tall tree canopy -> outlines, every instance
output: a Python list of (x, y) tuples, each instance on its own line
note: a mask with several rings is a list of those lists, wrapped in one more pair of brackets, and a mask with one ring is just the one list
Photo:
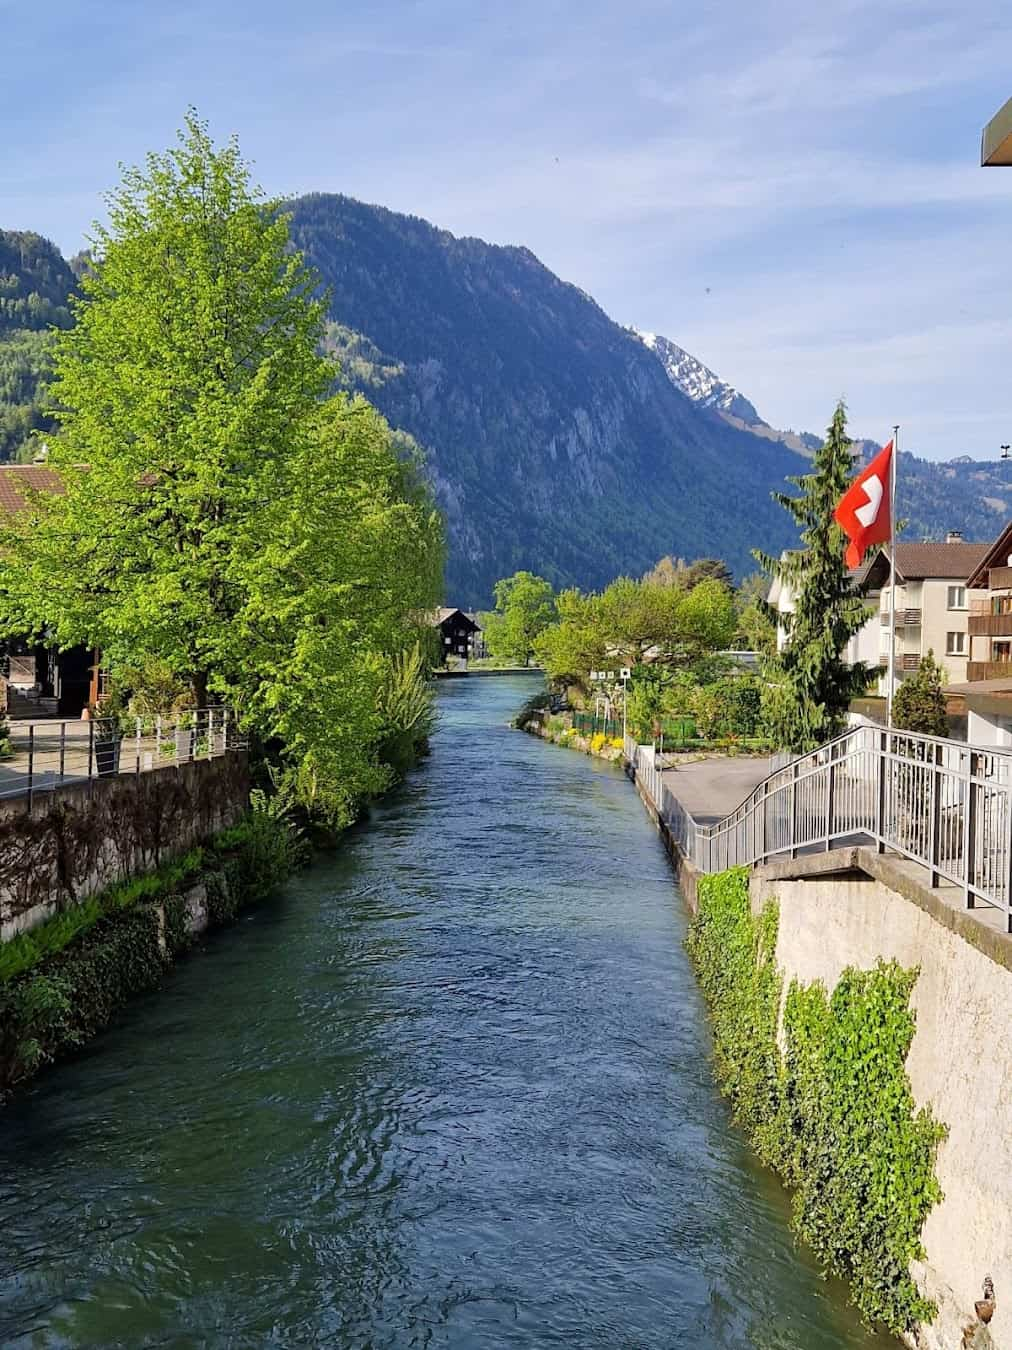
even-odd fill
[(811, 473), (790, 480), (800, 491), (800, 496), (773, 493), (800, 527), (802, 548), (778, 558), (756, 552), (755, 557), (768, 575), (777, 577), (789, 588), (794, 600), (794, 613), (769, 616), (784, 625), (787, 637), (782, 651), (769, 653), (765, 665), (770, 686), (766, 714), (770, 731), (778, 747), (800, 753), (818, 746), (842, 731), (851, 699), (865, 692), (872, 673), (865, 664), (847, 665), (841, 657), (847, 643), (869, 619), (863, 591), (848, 572), (844, 560), (845, 537), (832, 514), (853, 472), (850, 440), (846, 431), (846, 412), (842, 401), (837, 405), (822, 448), (815, 454)]
[(497, 582), (494, 589), (496, 608), (487, 618), (485, 634), (488, 647), (493, 656), (526, 664), (533, 653), (537, 639), (556, 619), (556, 598), (551, 584), (543, 578), (527, 571), (519, 571)]
[(189, 682), (195, 703), (215, 694), (231, 701), (264, 737), (281, 737), (300, 794), (334, 816), (346, 816), (353, 797), (379, 785), (377, 702), (386, 664), (418, 635), (415, 617), (440, 599), (441, 526), (427, 493), (396, 453), (387, 423), (362, 400), (324, 399), (335, 372), (320, 352), (322, 313), (313, 276), (290, 246), (286, 217), (254, 187), (235, 141), (217, 150), (205, 125), (191, 112), (176, 148), (128, 171), (109, 201), (109, 226), (97, 227), (91, 264), (82, 277), (75, 326), (57, 340), (55, 395), (64, 410), (50, 459), (66, 483), (66, 495), (47, 497), (6, 527), (3, 547), (17, 559), (0, 574), (0, 618), (5, 632), (48, 630), (63, 647), (82, 641), (100, 646), (112, 670), (143, 658), (157, 659)]

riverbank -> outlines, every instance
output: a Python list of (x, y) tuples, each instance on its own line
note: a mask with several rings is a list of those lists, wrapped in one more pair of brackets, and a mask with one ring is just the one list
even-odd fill
[(526, 678), (441, 684), (431, 755), (326, 857), (299, 873), (221, 936), (207, 935), (208, 958), (180, 962), (155, 997), (141, 998), (88, 1049), (20, 1094), (0, 1116), (0, 1345), (220, 1344), (223, 1326), (237, 1344), (478, 1347), (670, 1350), (885, 1350), (792, 1240), (783, 1195), (731, 1126), (710, 1074), (710, 1038), (699, 990), (682, 946), (686, 920), (656, 836), (618, 767), (511, 732), (506, 723), (530, 691)]
[(543, 710), (535, 710), (516, 723), (518, 729), (553, 744), (614, 763), (620, 762), (623, 757), (623, 742), (621, 738), (609, 737), (599, 732), (588, 737), (573, 728), (571, 716), (550, 714)]
[(86, 1045), (137, 995), (159, 986), (168, 970), (209, 930), (230, 925), (240, 913), (265, 898), (303, 859), (302, 847), (287, 825), (264, 810), (253, 810), (240, 822), (168, 863), (87, 898), (0, 946), (0, 1104), (44, 1069)]

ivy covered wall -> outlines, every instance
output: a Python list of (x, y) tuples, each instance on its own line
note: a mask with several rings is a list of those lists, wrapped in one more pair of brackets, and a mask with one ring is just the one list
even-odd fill
[(793, 1226), (827, 1268), (846, 1279), (862, 1316), (896, 1334), (909, 1333), (920, 1323), (931, 1321), (937, 1310), (916, 1284), (911, 1267), (926, 1256), (921, 1236), (926, 1217), (943, 1196), (935, 1172), (936, 1153), (945, 1131), (928, 1110), (916, 1106), (905, 1064), (916, 1027), (909, 1000), (918, 972), (879, 958), (870, 969), (843, 968), (835, 987), (791, 980), (787, 987), (777, 963), (778, 903), (769, 898), (756, 915), (752, 912), (746, 871), (738, 869), (700, 879), (697, 909), (687, 942), (712, 1014), (716, 1068), (720, 1084), (754, 1148), (793, 1191)]

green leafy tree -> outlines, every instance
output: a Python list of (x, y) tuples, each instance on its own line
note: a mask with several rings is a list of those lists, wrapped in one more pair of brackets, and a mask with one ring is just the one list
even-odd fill
[(770, 654), (765, 664), (770, 686), (764, 705), (772, 738), (780, 748), (798, 753), (813, 749), (841, 732), (851, 700), (865, 691), (872, 673), (865, 664), (847, 665), (840, 657), (848, 641), (868, 620), (862, 590), (848, 573), (844, 560), (845, 536), (832, 517), (834, 509), (847, 487), (853, 467), (846, 427), (846, 412), (842, 401), (837, 405), (823, 445), (813, 458), (812, 472), (791, 480), (801, 495), (773, 494), (801, 528), (802, 549), (778, 559), (758, 552), (754, 555), (768, 575), (778, 577), (791, 588), (795, 601), (794, 613), (779, 617), (787, 632), (784, 650)]
[(489, 616), (485, 634), (489, 650), (496, 659), (527, 664), (534, 653), (538, 637), (557, 620), (556, 596), (550, 583), (541, 577), (526, 571), (519, 571), (497, 582), (494, 589), (496, 608)]
[(934, 659), (933, 651), (929, 650), (919, 663), (918, 670), (901, 682), (893, 698), (893, 719), (896, 727), (925, 735), (945, 737), (949, 734), (942, 668)]
[(439, 599), (442, 529), (412, 465), (398, 456), (388, 425), (366, 402), (340, 396), (322, 402), (334, 372), (319, 350), (323, 319), (314, 276), (290, 246), (286, 217), (254, 188), (235, 141), (216, 150), (205, 124), (190, 113), (176, 148), (128, 171), (109, 201), (109, 226), (97, 227), (91, 264), (82, 277), (74, 328), (57, 336), (54, 387), (63, 427), (50, 456), (66, 487), (5, 524), (0, 546), (18, 562), (0, 572), (0, 628), (48, 634), (61, 646), (96, 644), (112, 671), (150, 661), (187, 683), (193, 704), (216, 694), (232, 702), (261, 738), (282, 743), (286, 773), (302, 801), (338, 821), (349, 818), (357, 798), (389, 780), (377, 753), (384, 731), (379, 695), (391, 660), (418, 637), (417, 617)]

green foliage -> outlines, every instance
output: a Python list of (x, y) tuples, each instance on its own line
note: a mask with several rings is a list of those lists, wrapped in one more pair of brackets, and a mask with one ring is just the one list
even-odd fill
[(47, 633), (59, 646), (96, 645), (114, 672), (125, 667), (158, 668), (162, 691), (181, 679), (197, 706), (216, 694), (234, 706), (261, 742), (280, 744), (288, 783), (305, 807), (340, 825), (355, 816), (361, 798), (384, 788), (391, 774), (377, 756), (384, 730), (377, 704), (388, 659), (417, 641), (420, 615), (441, 598), (442, 530), (429, 493), (381, 417), (363, 401), (341, 396), (321, 402), (336, 373), (318, 349), (324, 326), (316, 279), (290, 244), (287, 217), (255, 189), (235, 141), (217, 150), (205, 125), (191, 113), (176, 148), (124, 173), (122, 185), (109, 198), (109, 227), (96, 226), (95, 252), (81, 279), (75, 327), (57, 336), (55, 385), (62, 427), (50, 457), (67, 487), (0, 525), (0, 546), (18, 562), (0, 575), (0, 627), (5, 633)]
[(53, 339), (51, 333), (24, 330), (12, 332), (0, 341), (0, 462), (30, 457), (30, 441), (35, 433), (53, 433), (56, 427), (51, 398), (46, 390), (52, 375)]
[(746, 1129), (754, 1146), (766, 1163), (774, 1163), (778, 1147), (772, 1128), (779, 1109), (779, 1060), (776, 1039), (781, 980), (774, 961), (779, 913), (775, 902), (768, 902), (760, 916), (751, 915), (746, 870), (741, 868), (699, 879), (699, 909), (691, 924), (687, 944), (713, 1019), (715, 1066), (719, 1084), (730, 1100), (735, 1119)]
[(33, 232), (0, 230), (0, 335), (19, 330), (43, 331), (51, 327), (68, 328), (72, 321), (67, 302), (75, 286), (74, 275), (57, 248), (48, 240)]
[(774, 492), (774, 499), (784, 506), (801, 529), (802, 549), (779, 559), (756, 551), (755, 556), (768, 574), (790, 586), (794, 599), (794, 612), (779, 617), (787, 632), (783, 652), (768, 652), (765, 669), (771, 686), (765, 710), (775, 744), (780, 748), (802, 754), (831, 739), (842, 731), (850, 701), (864, 692), (872, 675), (865, 665), (848, 666), (840, 657), (849, 639), (861, 629), (868, 618), (862, 591), (849, 575), (844, 560), (845, 536), (832, 514), (852, 475), (851, 443), (846, 434), (846, 414), (842, 401), (836, 409), (823, 446), (815, 455), (811, 473), (789, 480), (801, 490), (798, 498)]
[(881, 960), (872, 971), (846, 970), (829, 998), (821, 984), (804, 990), (792, 984), (785, 1007), (784, 1111), (793, 1125), (793, 1149), (786, 1171), (795, 1189), (794, 1211), (797, 1230), (824, 1263), (850, 1282), (856, 1303), (866, 1320), (882, 1323), (897, 1335), (934, 1316), (934, 1305), (921, 1297), (909, 1273), (910, 1261), (925, 1257), (920, 1235), (927, 1213), (943, 1197), (934, 1174), (935, 1154), (945, 1132), (926, 1109), (916, 1110), (904, 1065), (915, 1029), (909, 998), (918, 973)]
[(557, 619), (556, 598), (550, 582), (527, 571), (519, 571), (495, 584), (496, 609), (488, 615), (485, 638), (490, 653), (498, 659), (527, 665), (534, 652), (538, 638)]
[(33, 1075), (40, 1067), (83, 1043), (108, 1023), (114, 1012), (134, 994), (159, 984), (166, 966), (191, 945), (183, 891), (202, 881), (207, 888), (209, 921), (214, 924), (230, 921), (241, 906), (261, 900), (305, 859), (305, 845), (279, 801), (254, 792), (249, 815), (236, 826), (219, 834), (204, 850), (195, 850), (145, 876), (114, 886), (0, 946), (0, 1094)]
[(903, 680), (894, 694), (893, 703), (893, 721), (897, 728), (926, 735), (945, 737), (949, 735), (942, 667), (934, 660), (933, 651), (929, 651), (921, 660), (917, 671)]
[(397, 654), (389, 661), (380, 694), (380, 709), (384, 731), (379, 753), (381, 760), (402, 775), (411, 765), (426, 745), (435, 723), (435, 715), (427, 665), (421, 642), (416, 642), (413, 647)]
[(831, 996), (819, 982), (807, 988), (793, 982), (785, 1000), (781, 1053), (776, 1036), (782, 981), (774, 963), (778, 907), (771, 900), (758, 917), (751, 912), (744, 868), (700, 879), (699, 907), (686, 940), (713, 1018), (715, 1064), (720, 1084), (761, 1158), (778, 1169), (793, 1189), (794, 1226), (825, 1266), (849, 1281), (853, 1298), (864, 1318), (900, 1335), (934, 1316), (934, 1307), (919, 1294), (908, 1267), (924, 1254), (919, 1237), (927, 1214), (942, 1196), (934, 1172), (935, 1153), (945, 1131), (926, 1110), (915, 1107), (905, 1066), (915, 1026), (909, 1000), (918, 973), (881, 961), (870, 971), (845, 970)]

